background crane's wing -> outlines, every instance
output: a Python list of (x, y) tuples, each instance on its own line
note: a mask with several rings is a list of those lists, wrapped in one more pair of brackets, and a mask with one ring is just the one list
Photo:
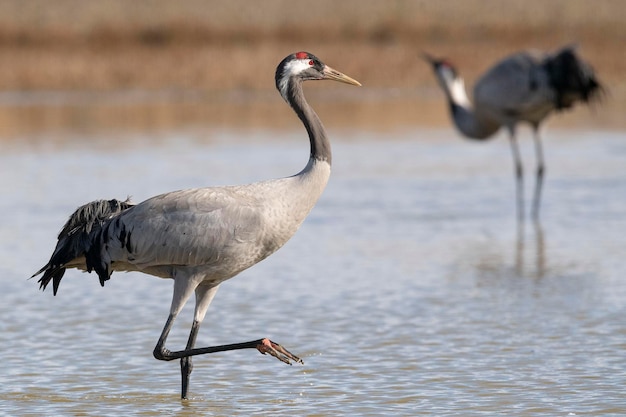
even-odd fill
[(543, 68), (539, 56), (524, 52), (510, 56), (494, 66), (477, 81), (474, 90), (474, 100), (476, 107), (489, 112), (497, 113), (498, 117), (503, 118), (509, 117), (520, 120), (534, 121), (541, 115), (553, 108), (554, 99), (554, 91), (550, 88), (548, 76)]

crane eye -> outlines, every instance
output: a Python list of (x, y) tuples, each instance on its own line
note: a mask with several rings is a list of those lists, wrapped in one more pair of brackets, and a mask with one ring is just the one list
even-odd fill
[(314, 64), (314, 61), (312, 60), (311, 60), (307, 63), (311, 66), (315, 65)]

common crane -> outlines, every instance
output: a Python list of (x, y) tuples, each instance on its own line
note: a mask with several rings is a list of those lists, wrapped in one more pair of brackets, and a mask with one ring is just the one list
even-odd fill
[[(201, 348), (194, 348), (199, 328), (220, 284), (271, 255), (293, 236), (316, 203), (327, 183), (331, 169), (331, 147), (322, 123), (303, 95), (302, 82), (309, 80), (333, 80), (359, 86), (359, 82), (333, 69), (309, 52), (298, 52), (285, 57), (276, 69), (275, 82), (277, 89), (304, 124), (310, 140), (310, 157), (305, 167), (296, 175), (243, 185), (200, 188), (170, 192), (153, 197), (138, 204), (117, 200), (98, 200), (78, 208), (70, 217), (58, 236), (58, 242), (48, 263), (33, 276), (44, 274), (38, 281), (44, 290), (52, 280), (54, 296), (67, 268), (76, 268), (88, 272), (95, 271), (102, 286), (114, 271), (137, 271), (174, 281), (173, 295), (169, 315), (153, 352), (155, 359), (168, 361), (180, 359), (182, 380), (181, 399), (187, 398), (190, 375), (192, 371), (192, 356), (236, 349), (255, 348), (264, 354), (268, 353), (288, 364), (302, 361), (280, 345), (266, 338), (241, 343)], [(187, 344), (183, 350), (171, 351), (164, 344), (179, 312), (194, 292), (196, 299), (193, 321)]]
[(542, 54), (527, 52), (518, 52), (498, 62), (475, 83), (473, 94), (473, 102), (468, 98), (463, 79), (448, 60), (435, 58), (424, 52), (423, 58), (431, 64), (437, 79), (447, 98), (451, 114), (457, 129), (469, 139), (485, 140), (494, 135), (502, 125), (508, 130), (515, 167), (517, 204), (518, 219), (523, 220), (523, 169), (516, 137), (516, 126), (518, 122), (528, 122), (533, 127), (536, 158), (536, 176), (532, 208), (532, 216), (536, 221), (539, 215), (541, 194), (545, 168), (542, 146), (538, 128), (543, 120), (553, 112), (570, 108), (577, 102), (587, 103), (599, 97), (603, 89), (590, 65), (578, 57), (574, 47), (568, 46), (550, 54)]

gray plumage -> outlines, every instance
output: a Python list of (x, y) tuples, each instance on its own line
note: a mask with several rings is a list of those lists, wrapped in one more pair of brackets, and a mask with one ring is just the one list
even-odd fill
[(534, 52), (520, 52), (510, 56), (497, 63), (476, 82), (473, 93), (473, 103), (467, 96), (463, 80), (458, 74), (456, 69), (447, 61), (424, 54), (424, 58), (431, 64), (439, 83), (447, 97), (454, 123), (460, 132), (468, 138), (481, 140), (489, 138), (503, 126), (508, 130), (515, 162), (515, 172), (517, 180), (517, 205), (519, 218), (523, 219), (523, 199), (522, 166), (516, 139), (515, 129), (518, 122), (527, 122), (533, 127), (537, 162), (536, 179), (533, 206), (533, 217), (538, 218), (541, 190), (545, 169), (539, 131), (540, 124), (552, 112), (570, 108), (577, 102), (587, 103), (600, 97), (603, 89), (590, 65), (577, 56), (573, 47), (566, 47), (552, 54), (541, 54)]
[[(256, 348), (263, 353), (268, 353), (287, 363), (302, 361), (276, 343), (263, 339), (236, 344), (194, 349), (197, 332), (220, 283), (232, 277), (267, 257), (283, 246), (298, 229), (322, 193), (330, 175), (331, 151), (323, 126), (315, 113), (305, 100), (302, 90), (302, 81), (329, 79), (360, 86), (357, 81), (327, 66), (311, 53), (300, 52), (288, 56), (277, 67), (275, 79), (277, 89), (302, 121), (309, 135), (311, 153), (308, 163), (302, 171), (293, 176), (244, 185), (201, 188), (177, 191), (153, 197), (136, 205), (116, 200), (101, 200), (84, 205), (74, 212), (59, 235), (59, 240), (49, 263), (34, 275), (45, 273), (39, 281), (43, 290), (52, 279), (55, 296), (66, 268), (74, 268), (96, 272), (102, 285), (114, 271), (137, 271), (174, 280), (174, 290), (169, 317), (154, 350), (154, 356), (161, 360), (181, 359), (182, 398), (186, 398), (191, 368), (191, 356), (233, 349)], [(196, 296), (194, 319), (187, 346), (184, 350), (173, 352), (165, 348), (165, 342), (175, 319), (188, 299), (194, 292)]]

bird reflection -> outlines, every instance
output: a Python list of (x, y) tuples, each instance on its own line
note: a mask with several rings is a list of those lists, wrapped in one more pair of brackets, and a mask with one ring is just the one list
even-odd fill
[(533, 256), (534, 260), (533, 264), (534, 272), (530, 274), (526, 273), (525, 269), (527, 265), (525, 261), (525, 255), (527, 255), (525, 245), (525, 222), (520, 220), (517, 224), (516, 259), (515, 268), (518, 275), (531, 275), (538, 279), (545, 277), (546, 267), (545, 242), (545, 235), (540, 221), (537, 219), (532, 222), (532, 229), (534, 241), (534, 251)]

